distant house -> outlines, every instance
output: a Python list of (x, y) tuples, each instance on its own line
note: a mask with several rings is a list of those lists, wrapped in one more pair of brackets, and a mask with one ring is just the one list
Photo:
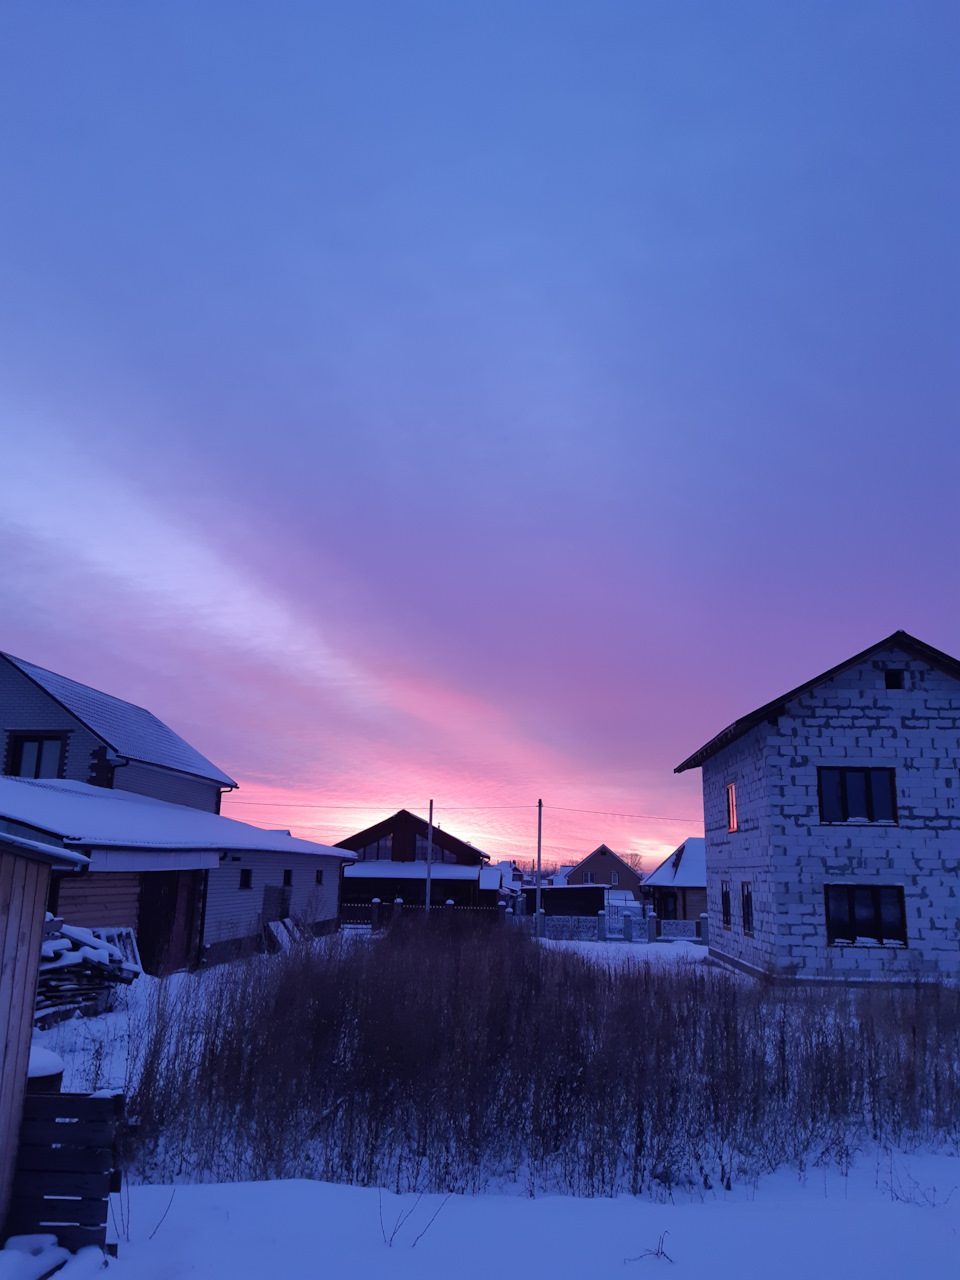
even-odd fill
[[(369, 905), (375, 897), (386, 904), (399, 898), (407, 905), (424, 905), (426, 900), (428, 827), (426, 820), (404, 809), (376, 824), (339, 842), (335, 847), (348, 852), (356, 861), (345, 867), (341, 894), (344, 907)], [(487, 854), (434, 825), (430, 871), (431, 901), (435, 906), (450, 901), (459, 906), (479, 906), (481, 901), (481, 871), (489, 862)]]
[(642, 875), (605, 844), (602, 844), (568, 872), (566, 878), (566, 886), (601, 885), (629, 892), (639, 899)]
[(643, 881), (644, 894), (650, 895), (654, 912), (660, 920), (686, 920), (698, 921), (707, 908), (705, 839), (692, 837), (687, 839)]
[(908, 981), (939, 973), (960, 974), (960, 730), (960, 661), (900, 631), (735, 721), (676, 768), (702, 768), (706, 841), (706, 876), (711, 956), (747, 972), (821, 981)]
[(318, 929), (336, 927), (342, 852), (219, 816), (221, 794), (238, 784), (148, 711), (5, 653), (0, 656), (0, 744), (4, 770), (0, 782), (0, 830), (51, 846), (80, 851), (89, 861), (82, 875), (52, 878), (49, 906), (69, 923), (92, 927), (125, 926), (135, 929), (141, 956), (149, 973), (172, 969), (223, 956), (257, 940), (265, 922), (298, 912)]

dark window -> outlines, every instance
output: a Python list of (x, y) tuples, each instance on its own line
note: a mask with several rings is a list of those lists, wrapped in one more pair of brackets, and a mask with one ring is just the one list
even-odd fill
[(614, 870), (611, 873), (610, 882), (612, 886), (618, 886), (619, 880), (618, 871)]
[(252, 889), (252, 870), (248, 868), (240, 870), (239, 889)]
[(293, 879), (292, 870), (286, 869), (283, 872), (283, 882), (282, 880), (283, 887), (292, 887)]
[(730, 885), (729, 881), (721, 881), (721, 903), (722, 921), (723, 927), (727, 929), (731, 928), (731, 906)]
[(885, 671), (885, 687), (888, 689), (904, 689), (904, 671), (899, 669), (889, 669)]
[(593, 871), (586, 871), (582, 873), (582, 882), (585, 884), (593, 884), (595, 881), (595, 877)]
[(321, 869), (316, 871), (315, 875), (316, 883), (319, 886), (323, 884), (323, 870)]
[(863, 941), (907, 945), (904, 892), (900, 886), (846, 885), (827, 884), (824, 888), (828, 945), (833, 945)]
[(735, 784), (731, 783), (726, 786), (727, 811), (728, 823), (728, 832), (734, 832), (738, 830), (737, 810)]
[(671, 892), (662, 895), (661, 900), (661, 905), (662, 919), (667, 920), (677, 920), (677, 895)]
[(754, 932), (753, 905), (752, 900), (752, 882), (741, 882), (741, 903), (743, 927), (744, 933), (752, 936)]
[(895, 783), (895, 769), (819, 768), (818, 773), (821, 823), (858, 822), (897, 822)]
[(10, 773), (14, 776), (39, 779), (46, 778), (55, 778), (61, 776), (64, 742), (63, 735), (49, 736), (39, 735), (17, 735), (11, 740), (10, 761)]

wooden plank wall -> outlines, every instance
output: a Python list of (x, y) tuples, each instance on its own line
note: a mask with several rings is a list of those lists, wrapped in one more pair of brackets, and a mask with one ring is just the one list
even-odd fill
[(50, 871), (46, 864), (0, 848), (0, 1224), (7, 1213), (26, 1084), (43, 923)]
[(140, 873), (135, 871), (123, 872), (106, 871), (62, 876), (57, 899), (57, 913), (67, 924), (85, 927), (116, 926), (137, 929), (140, 893)]

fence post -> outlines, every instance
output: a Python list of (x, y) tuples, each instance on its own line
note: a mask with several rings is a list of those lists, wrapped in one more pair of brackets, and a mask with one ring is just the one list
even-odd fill
[(381, 900), (378, 898), (374, 898), (371, 903), (371, 930), (379, 930), (381, 923)]
[(623, 915), (623, 940), (626, 942), (633, 942), (633, 916), (626, 911)]
[(503, 900), (499, 900), (497, 904), (498, 918), (498, 922), (502, 924), (505, 920), (506, 914), (506, 902)]
[(606, 917), (606, 913), (602, 908), (598, 913), (598, 941), (607, 941)]
[(447, 916), (452, 919), (453, 915), (454, 907), (454, 901), (450, 899), (445, 901), (445, 908)]
[(647, 918), (647, 940), (649, 944), (657, 941), (657, 928), (658, 920), (655, 912), (651, 912)]
[(709, 946), (709, 917), (707, 913), (701, 913), (700, 918), (700, 922), (699, 939), (703, 945)]
[(541, 907), (536, 923), (537, 929), (537, 936), (540, 938), (546, 938), (546, 914), (545, 909)]

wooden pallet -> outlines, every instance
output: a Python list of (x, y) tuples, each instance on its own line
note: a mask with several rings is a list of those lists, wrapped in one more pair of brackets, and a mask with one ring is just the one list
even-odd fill
[(27, 1094), (9, 1211), (3, 1235), (55, 1234), (61, 1246), (73, 1252), (90, 1244), (105, 1248), (110, 1193), (120, 1190), (121, 1175), (118, 1167), (117, 1146), (125, 1102), (121, 1096), (95, 1097), (84, 1094), (50, 1094)]

